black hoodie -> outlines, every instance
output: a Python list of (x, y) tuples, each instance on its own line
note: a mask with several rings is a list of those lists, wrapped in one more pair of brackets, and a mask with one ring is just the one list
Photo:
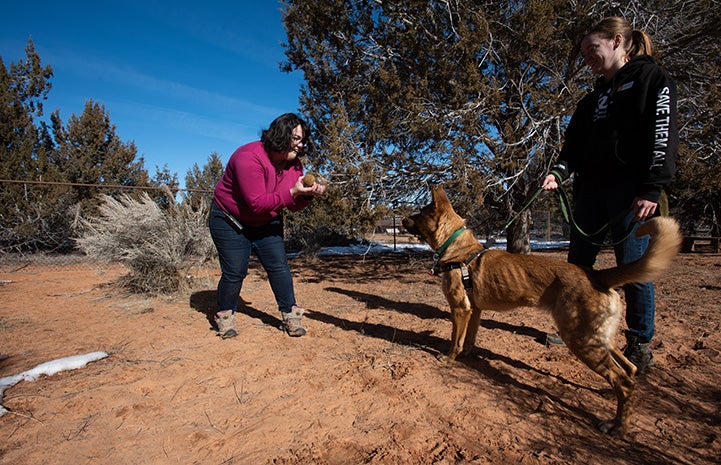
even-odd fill
[(609, 80), (600, 77), (594, 89), (580, 101), (570, 121), (558, 162), (554, 169), (564, 181), (573, 171), (577, 175), (574, 181), (576, 189), (582, 185), (597, 191), (628, 183), (636, 185), (636, 196), (657, 203), (662, 189), (670, 183), (676, 168), (675, 160), (678, 148), (678, 134), (676, 112), (676, 85), (672, 78), (648, 55), (632, 58)]

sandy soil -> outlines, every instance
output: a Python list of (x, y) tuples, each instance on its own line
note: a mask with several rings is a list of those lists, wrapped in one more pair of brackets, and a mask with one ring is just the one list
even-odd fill
[[(212, 266), (196, 272), (191, 291), (170, 299), (127, 295), (111, 284), (123, 270), (76, 266), (49, 270), (32, 266), (0, 274), (0, 377), (14, 375), (56, 358), (103, 350), (111, 355), (82, 368), (20, 383), (6, 390), (3, 404), (12, 412), (0, 418), (0, 464), (364, 464), (713, 464), (721, 458), (721, 256), (717, 254), (680, 254), (671, 273), (657, 284), (657, 337), (654, 343), (656, 366), (637, 383), (637, 408), (629, 434), (622, 440), (598, 433), (596, 423), (612, 416), (616, 403), (604, 382), (561, 347), (545, 347), (543, 335), (554, 328), (545, 314), (531, 308), (483, 315), (476, 356), (446, 366), (435, 355), (447, 350), (450, 331), (447, 308), (436, 278), (426, 275), (431, 257), (399, 254), (372, 257), (296, 258), (292, 263), (299, 303), (309, 308), (306, 337), (293, 339), (278, 330), (279, 319), (264, 272), (255, 264), (245, 284), (237, 338), (221, 341), (210, 327), (218, 270)], [(610, 264), (611, 256), (605, 251), (600, 264)], [(544, 253), (563, 259), (561, 251)]]

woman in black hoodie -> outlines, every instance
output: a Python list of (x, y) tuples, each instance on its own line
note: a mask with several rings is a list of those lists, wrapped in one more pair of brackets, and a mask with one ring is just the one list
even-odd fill
[[(614, 247), (617, 264), (627, 263), (638, 259), (648, 247), (648, 237), (638, 238), (631, 234), (625, 239), (629, 228), (656, 214), (662, 189), (669, 184), (674, 174), (678, 139), (676, 112), (676, 85), (672, 78), (652, 59), (653, 47), (648, 34), (632, 28), (624, 18), (608, 17), (597, 24), (581, 41), (581, 50), (584, 61), (594, 74), (600, 75), (593, 90), (580, 101), (566, 131), (564, 144), (557, 163), (543, 181), (542, 187), (547, 190), (554, 190), (573, 173), (575, 222), (584, 233), (605, 232), (589, 237), (572, 228), (568, 258), (568, 262), (588, 267), (593, 267), (606, 233), (604, 226), (610, 224), (610, 232)], [(626, 304), (627, 344), (623, 354), (637, 366), (639, 374), (654, 363), (649, 344), (654, 334), (654, 288), (652, 283), (637, 283), (624, 286)]]

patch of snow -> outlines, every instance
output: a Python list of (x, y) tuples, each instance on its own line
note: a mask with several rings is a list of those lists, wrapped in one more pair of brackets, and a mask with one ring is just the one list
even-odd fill
[(62, 371), (82, 368), (88, 363), (99, 360), (108, 356), (106, 352), (93, 352), (88, 354), (66, 357), (43, 363), (34, 368), (13, 376), (0, 378), (0, 417), (9, 411), (2, 405), (2, 400), (5, 389), (13, 386), (21, 381), (33, 381), (37, 379), (42, 375), (50, 376)]

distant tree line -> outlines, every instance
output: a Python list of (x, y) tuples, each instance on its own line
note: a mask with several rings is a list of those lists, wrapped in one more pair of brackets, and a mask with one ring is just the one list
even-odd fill
[[(90, 217), (97, 212), (102, 193), (116, 198), (122, 193), (137, 197), (141, 195), (142, 189), (130, 191), (122, 187), (149, 187), (147, 194), (160, 205), (168, 205), (167, 194), (157, 187), (166, 186), (171, 192), (179, 186), (177, 174), (171, 173), (166, 164), (163, 168), (156, 167), (155, 175), (150, 177), (134, 143), (121, 140), (104, 106), (92, 100), (87, 101), (80, 115), (72, 114), (67, 122), (62, 121), (57, 109), (45, 119), (43, 104), (52, 87), (51, 80), (53, 73), (51, 66), (44, 66), (30, 38), (25, 50), (26, 58), (7, 67), (0, 56), (0, 179), (14, 181), (45, 181), (53, 184), (26, 184), (15, 182), (0, 182), (0, 252), (22, 252), (45, 251), (67, 252), (75, 247), (74, 237), (81, 225), (80, 218)], [(223, 168), (218, 153), (212, 153), (202, 169), (196, 163), (186, 175), (187, 200), (197, 206), (203, 189), (211, 191)]]
[[(499, 233), (511, 218), (518, 217), (507, 229), (509, 251), (528, 252), (531, 210), (558, 210), (553, 196), (540, 196), (532, 208), (519, 215), (559, 152), (565, 127), (578, 99), (588, 90), (593, 78), (580, 61), (578, 44), (585, 30), (606, 15), (621, 15), (653, 36), (661, 63), (678, 80), (682, 143), (677, 178), (668, 191), (670, 211), (690, 234), (707, 227), (718, 236), (721, 205), (721, 160), (718, 136), (720, 132), (721, 24), (720, 0), (636, 0), (627, 2), (574, 0), (482, 1), (402, 0), (391, 2), (368, 0), (285, 0), (284, 22), (287, 35), (285, 71), (301, 70), (305, 76), (299, 109), (311, 121), (320, 151), (306, 161), (307, 168), (328, 179), (328, 193), (302, 212), (288, 216), (287, 231), (301, 247), (313, 248), (325, 242), (363, 236), (391, 211), (403, 215), (426, 201), (429, 183), (444, 183), (459, 213), (468, 219), (468, 225), (483, 235)], [(0, 56), (0, 179), (59, 182), (30, 188), (22, 183), (0, 183), (0, 251), (71, 251), (85, 218), (91, 218), (101, 209), (100, 193), (119, 199), (122, 194), (140, 197), (140, 192), (82, 187), (89, 184), (178, 188), (177, 175), (164, 166), (150, 176), (134, 143), (121, 140), (104, 106), (89, 99), (81, 113), (62, 121), (57, 110), (45, 118), (42, 105), (51, 89), (52, 68), (42, 64), (30, 38), (25, 59), (6, 67)], [(224, 168), (218, 153), (212, 153), (201, 167), (197, 163), (186, 173), (183, 203), (195, 209), (202, 208)], [(150, 189), (147, 195), (163, 209), (174, 204), (161, 189)]]

